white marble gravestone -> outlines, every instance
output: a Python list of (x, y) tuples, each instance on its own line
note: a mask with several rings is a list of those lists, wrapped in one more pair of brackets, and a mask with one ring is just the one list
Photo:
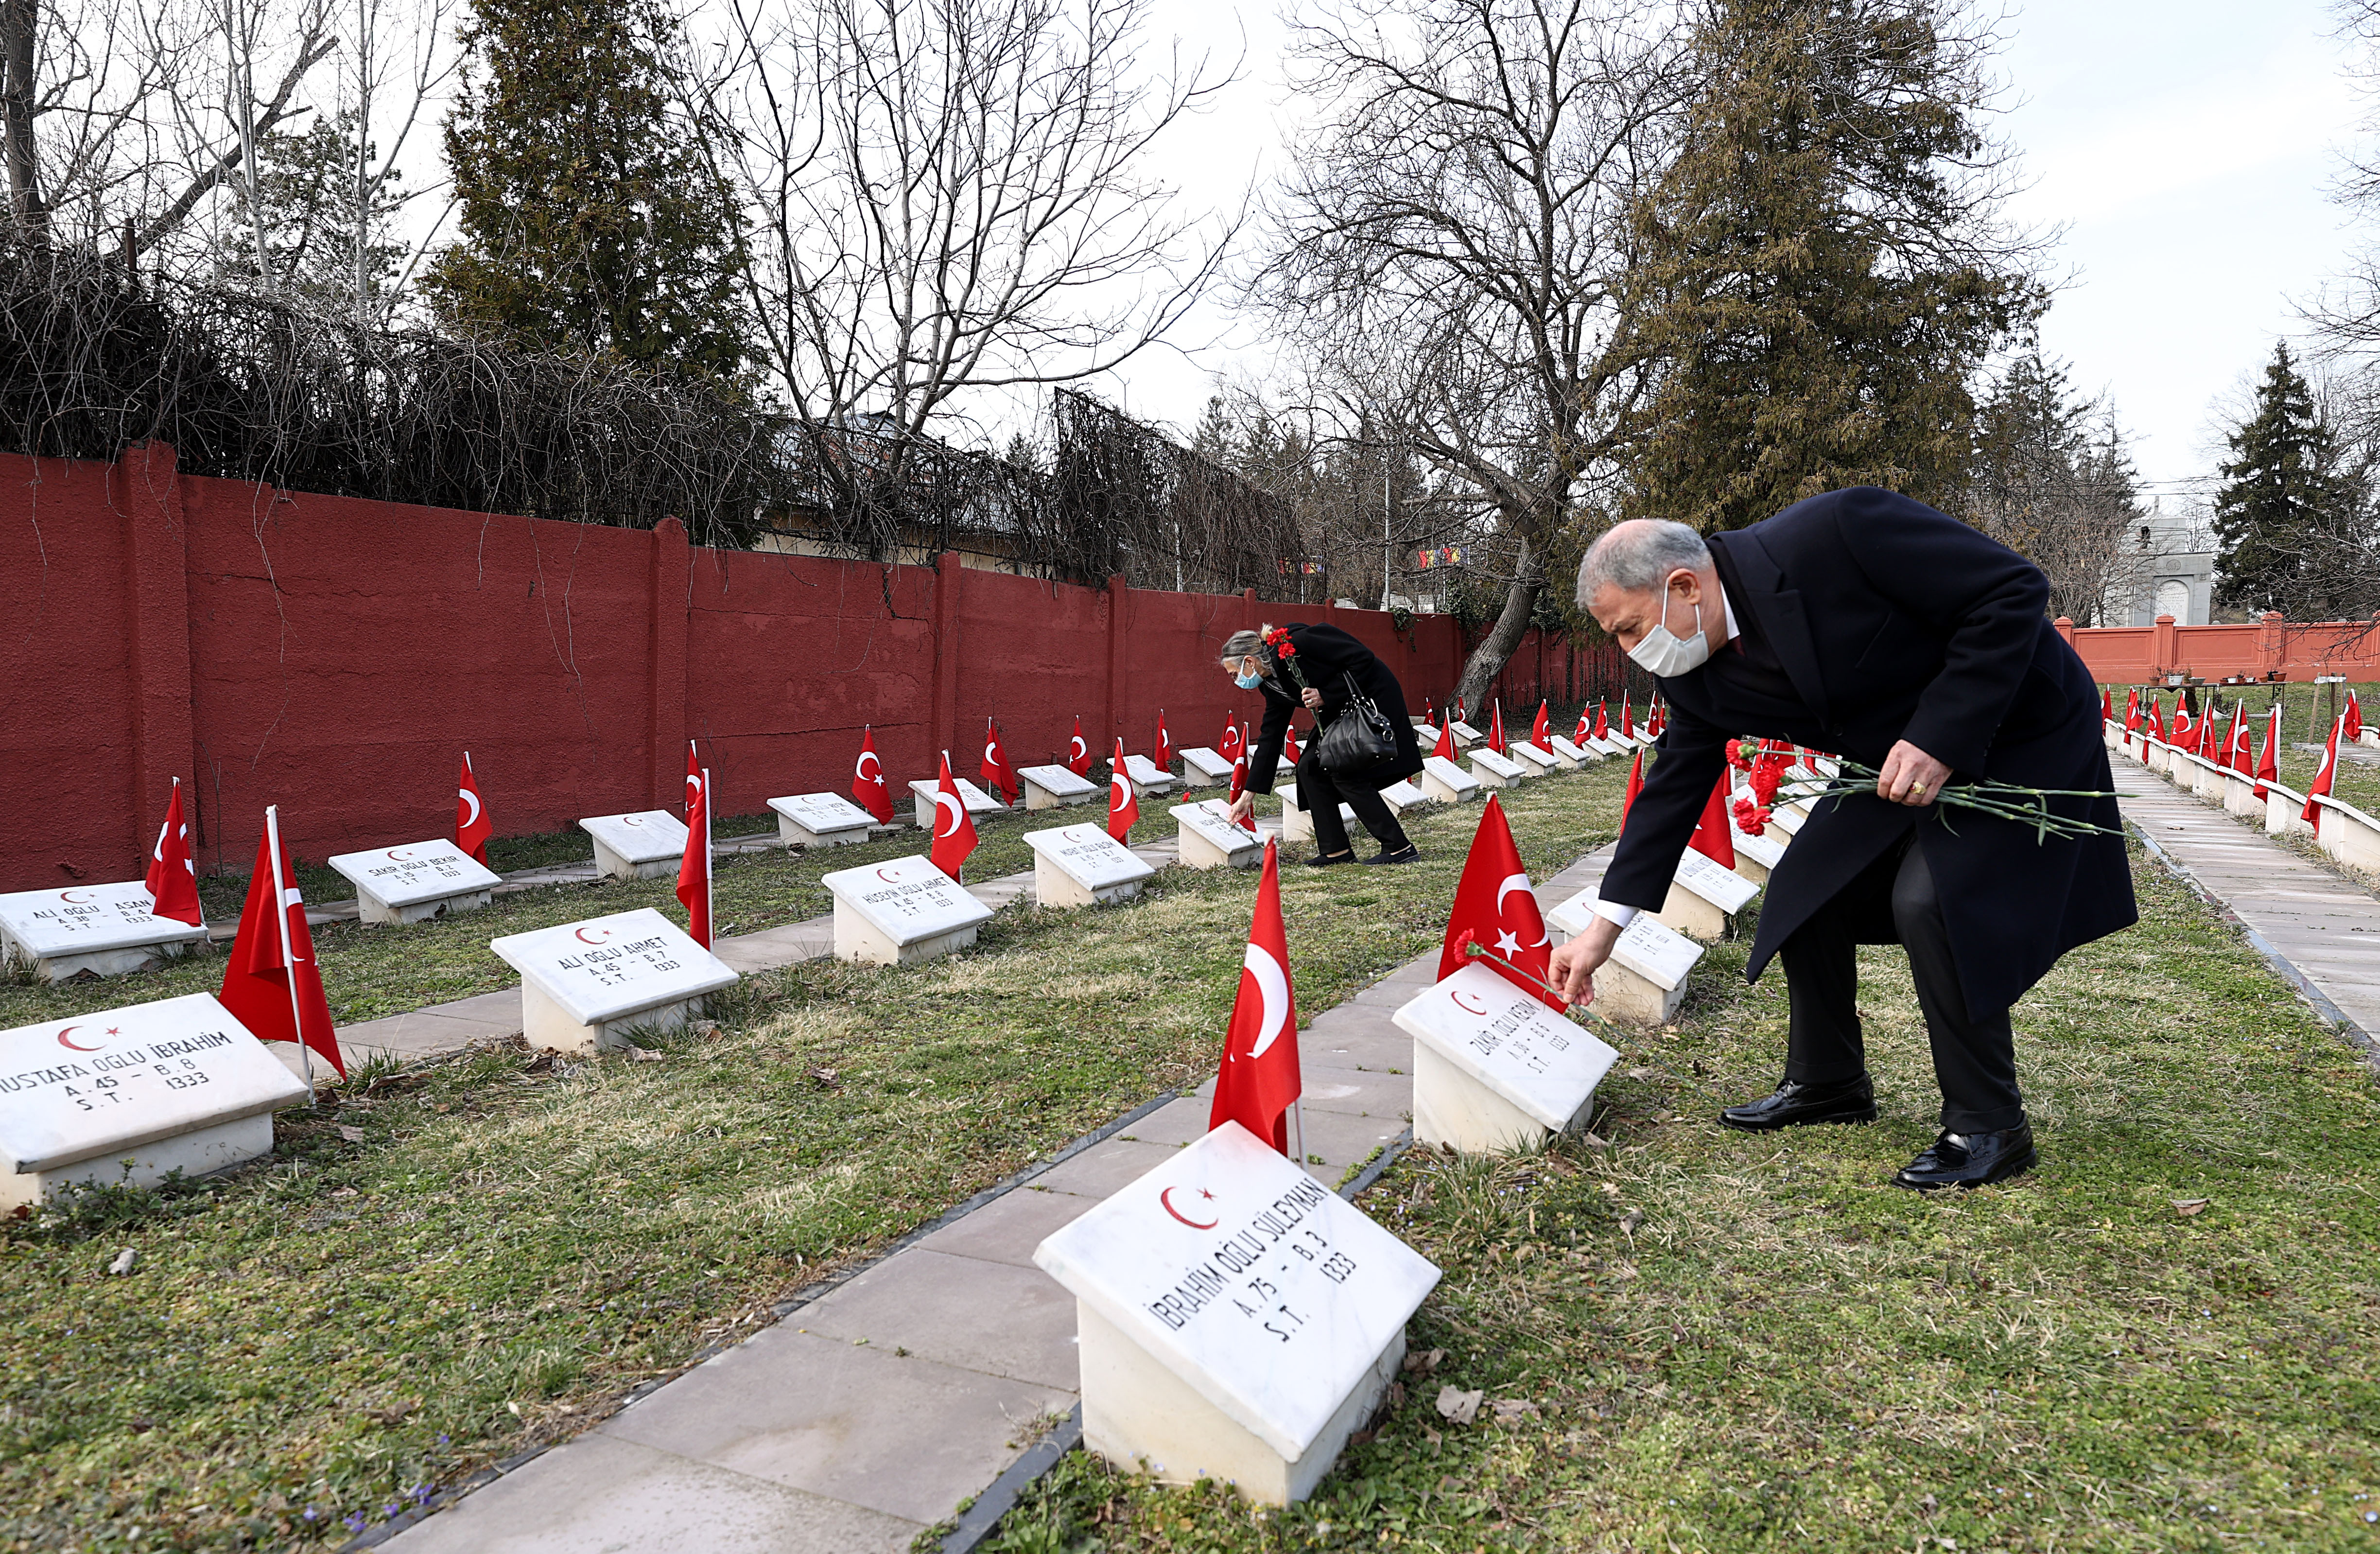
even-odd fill
[(1520, 763), (1480, 746), (1469, 752), (1473, 775), (1483, 787), (1502, 788), (1517, 785), (1526, 774)]
[(370, 925), (410, 923), (487, 905), (501, 879), (449, 840), (438, 839), (408, 845), (330, 856), (326, 864), (356, 886), (360, 921)]
[(824, 875), (820, 882), (834, 895), (834, 952), (838, 958), (886, 965), (918, 964), (973, 945), (981, 924), (991, 917), (993, 911), (924, 856), (912, 856)]
[(1257, 1503), (1288, 1504), (1309, 1496), (1354, 1432), (1366, 1424), (1396, 1376), (1404, 1352), (1404, 1324), (1440, 1276), (1437, 1268), (1236, 1123), (1225, 1123), (1040, 1243), (1034, 1261), (1076, 1298), (1085, 1445), (1112, 1463), (1174, 1483), (1220, 1479)]
[(1753, 883), (1765, 885), (1773, 870), (1783, 856), (1784, 844), (1770, 838), (1765, 833), (1749, 837), (1739, 829), (1732, 834), (1731, 841), (1737, 860), (1736, 871)]
[(521, 974), (524, 1036), (531, 1049), (582, 1054), (630, 1045), (625, 1033), (638, 1025), (674, 1029), (701, 1013), (704, 995), (736, 983), (738, 975), (651, 907), (634, 910), (492, 940), (490, 949)]
[(1410, 808), (1427, 801), (1424, 794), (1409, 781), (1401, 779), (1378, 790), (1378, 795), (1393, 814), (1401, 815)]
[(1431, 756), (1425, 759), (1419, 785), (1425, 796), (1434, 801), (1448, 804), (1459, 804), (1480, 793), (1480, 783), (1449, 758)]
[(1415, 1038), (1414, 1126), (1415, 1142), (1477, 1153), (1523, 1147), (1585, 1123), (1585, 1110), (1596, 1086), (1619, 1058), (1615, 1049), (1483, 964), (1466, 965), (1397, 1009), (1394, 1022)]
[(1169, 813), (1177, 823), (1178, 857), (1184, 866), (1196, 868), (1254, 868), (1262, 862), (1263, 837), (1232, 822), (1227, 801), (1209, 799), (1170, 807)]
[(1658, 917), (1670, 928), (1708, 942), (1725, 936), (1728, 918), (1743, 907), (1760, 889), (1758, 885), (1690, 847), (1681, 856), (1672, 883)]
[(1148, 757), (1137, 754), (1127, 754), (1124, 759), (1126, 774), (1135, 786), (1136, 796), (1145, 798), (1168, 792), (1179, 785), (1180, 780), (1156, 766)]
[(832, 791), (770, 798), (769, 807), (777, 816), (781, 841), (789, 847), (819, 848), (867, 843), (875, 817), (848, 798)]
[(1484, 739), (1484, 735), (1464, 721), (1456, 721), (1450, 726), (1459, 752), (1465, 751)]
[[(1610, 958), (1594, 973), (1594, 1011), (1618, 1022), (1641, 1026), (1663, 1025), (1674, 1016), (1682, 1000), (1688, 975), (1704, 952), (1702, 946), (1659, 921), (1653, 914), (1639, 912), (1615, 941)], [(1598, 893), (1592, 886), (1554, 907), (1545, 917), (1551, 938), (1564, 944), (1586, 929)]]
[(189, 1176), (218, 1170), (271, 1153), (273, 1111), (306, 1099), (308, 1087), (210, 994), (194, 993), (0, 1032), (0, 1210), (34, 1203), (69, 1184), (154, 1184), (177, 1169)]
[[(1312, 844), (1316, 839), (1311, 814), (1300, 805), (1290, 803), (1290, 796), (1296, 791), (1293, 783), (1281, 790), (1282, 800), (1279, 832), (1283, 843)], [(1343, 802), (1339, 807), (1342, 825), (1349, 829), (1351, 836), (1359, 833), (1360, 827), (1351, 806)]]
[(1186, 747), (1181, 752), (1184, 767), (1182, 781), (1186, 788), (1228, 785), (1234, 764), (1211, 747)]
[(1549, 752), (1568, 770), (1578, 770), (1587, 763), (1602, 759), (1598, 753), (1586, 749), (1560, 734), (1550, 736), (1548, 744)]
[(1083, 906), (1123, 900), (1138, 893), (1141, 881), (1154, 873), (1154, 868), (1108, 833), (1102, 825), (1087, 823), (1026, 832), (1024, 838), (1036, 855), (1035, 879), (1037, 902), (1044, 906)]
[(1527, 770), (1529, 775), (1545, 775), (1565, 768), (1551, 750), (1525, 740), (1511, 745), (1512, 757)]
[(578, 825), (593, 838), (598, 872), (625, 880), (670, 876), (678, 871), (688, 837), (684, 821), (662, 809), (582, 819)]
[(1079, 775), (1062, 764), (1049, 764), (1020, 769), (1017, 773), (1028, 812), (1085, 804), (1103, 795), (1105, 788)]
[(1599, 758), (1609, 758), (1628, 754), (1633, 747), (1622, 743), (1614, 736), (1608, 735), (1600, 738), (1591, 738), (1585, 742), (1585, 747)]
[[(913, 781), (908, 785), (913, 795), (915, 825), (918, 829), (931, 832), (939, 832), (937, 800), (941, 783), (936, 781)], [(984, 791), (970, 780), (953, 777), (953, 786), (971, 819), (993, 813), (1005, 812), (1008, 807), (997, 797)]]
[(0, 895), (0, 961), (26, 963), (49, 982), (63, 981), (86, 970), (102, 977), (130, 973), (163, 959), (178, 955), (206, 937), (201, 928), (152, 914), (152, 899), (142, 880), (81, 885)]

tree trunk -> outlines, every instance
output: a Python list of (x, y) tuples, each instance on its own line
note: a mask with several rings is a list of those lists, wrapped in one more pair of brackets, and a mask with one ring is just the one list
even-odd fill
[(1456, 693), (1475, 717), (1488, 705), (1493, 685), (1524, 637), (1543, 584), (1541, 553), (1523, 537), (1516, 569), (1502, 607), (1490, 631), (1468, 657)]
[(36, 38), (40, 0), (0, 0), (0, 154), (5, 154), (12, 216), (20, 235), (38, 242), (46, 233), (46, 212), (39, 192), (34, 135)]

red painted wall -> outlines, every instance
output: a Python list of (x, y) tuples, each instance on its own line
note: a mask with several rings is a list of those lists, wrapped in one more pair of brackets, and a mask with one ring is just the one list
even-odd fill
[[(939, 749), (973, 776), (986, 718), (997, 716), (1013, 759), (1031, 765), (1060, 754), (1079, 714), (1094, 747), (1148, 751), (1160, 707), (1176, 746), (1213, 744), (1227, 715), (1257, 711), (1215, 666), (1224, 638), (1262, 620), (1328, 620), (1355, 634), (1395, 668), (1414, 705), (1446, 698), (1470, 644), (1451, 618), (1423, 616), (1401, 637), (1386, 613), (1144, 589), (1062, 585), (958, 566), (897, 566), (689, 547), (674, 520), (644, 532), (309, 494), (175, 473), (171, 449), (151, 444), (113, 464), (0, 456), (0, 891), (139, 877), (175, 776), (190, 780), (201, 868), (244, 872), (252, 861), (265, 804), (281, 805), (285, 837), (304, 858), (448, 833), (458, 758), (468, 747), (500, 834), (559, 829), (586, 815), (678, 804), (686, 738), (699, 738), (724, 813), (758, 812), (771, 795), (846, 789), (862, 727), (870, 724), (894, 784), (932, 774)], [(1530, 636), (1498, 684), (1510, 715), (1524, 727), (1538, 698), (1617, 684), (1617, 659)]]
[(2356, 681), (2380, 676), (2380, 617), (2362, 622), (2289, 623), (2274, 613), (2253, 623), (2178, 625), (2170, 616), (2161, 616), (2149, 627), (2077, 628), (2062, 618), (2058, 625), (2099, 681), (2119, 684), (2144, 683), (2176, 674), (2218, 681), (2228, 677), (2307, 681), (2319, 674), (2344, 674)]

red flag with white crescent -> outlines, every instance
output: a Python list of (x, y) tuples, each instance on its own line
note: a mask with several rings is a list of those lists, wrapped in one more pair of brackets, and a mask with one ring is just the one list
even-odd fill
[(2334, 728), (2327, 741), (2322, 761), (2307, 790), (2306, 800), (2301, 809), (2301, 818), (2319, 830), (2320, 807), (2315, 800), (2333, 794), (2339, 745), (2345, 723), (2345, 716), (2343, 712), (2334, 722)]
[(2360, 742), (2362, 725), (2357, 694), (2350, 689), (2347, 694), (2343, 736), (2347, 743)]
[(984, 783), (997, 791), (1005, 802), (1013, 805), (1017, 801), (1019, 791), (1018, 780), (1006, 756), (994, 722), (988, 718), (985, 749), (979, 774)]
[(1442, 724), (1432, 753), (1433, 757), (1452, 759), (1458, 753), (1451, 729), (1451, 714)]
[(1152, 761), (1161, 773), (1169, 773), (1175, 753), (1167, 732), (1163, 711), (1161, 708), (1157, 716)]
[(1500, 755), (1509, 755), (1505, 734), (1500, 714), (1500, 698), (1491, 705), (1491, 725), (1488, 735), (1488, 745), (1490, 749)]
[(2268, 796), (2267, 783), (2277, 782), (2277, 747), (2282, 735), (2283, 708), (2277, 702), (2269, 710), (2266, 738), (2255, 763), (2253, 796), (2260, 801)]
[(487, 845), (492, 832), (476, 780), (468, 750), (463, 754), (458, 778), (455, 842), (459, 849), (485, 866), (487, 862)]
[(1541, 699), (1540, 707), (1532, 726), (1531, 742), (1542, 748), (1550, 748), (1550, 729), (1549, 708), (1548, 702)]
[(1727, 809), (1731, 772), (1723, 768), (1687, 844), (1730, 870), (1735, 867), (1735, 853), (1732, 842), (1731, 820)]
[[(1490, 794), (1472, 844), (1449, 918), (1437, 977), (1442, 980), (1471, 962), (1463, 946), (1472, 941), (1540, 978), (1549, 977), (1550, 939), (1497, 795)], [(1497, 973), (1558, 1010), (1568, 1006), (1542, 988), (1495, 966)]]
[(689, 739), (686, 767), (685, 781), (684, 811), (690, 820), (694, 806), (702, 799), (705, 783), (699, 762), (696, 741)]
[(856, 759), (852, 792), (856, 802), (869, 812), (879, 823), (890, 824), (893, 816), (892, 802), (880, 760), (872, 740), (872, 728), (864, 729), (862, 748)]
[(1658, 738), (1666, 727), (1666, 700), (1658, 698), (1650, 701), (1647, 729), (1648, 735)]
[(698, 770), (690, 780), (686, 820), (688, 833), (675, 888), (676, 896), (688, 912), (688, 935), (708, 950), (712, 944), (711, 835), (709, 772)]
[(1109, 832), (1117, 842), (1128, 844), (1130, 831), (1139, 815), (1135, 790), (1125, 766), (1125, 753), (1122, 740), (1119, 736), (1115, 741), (1111, 777), (1111, 806), (1107, 827)]
[(1620, 830), (1623, 833), (1629, 810), (1644, 786), (1643, 772), (1643, 751), (1641, 747), (1633, 753), (1630, 773), (1624, 791), (1622, 810), (1620, 821)]
[[(1244, 751), (1235, 758), (1231, 781), (1230, 802), (1235, 804), (1247, 788), (1248, 770), (1246, 756)], [(1258, 834), (1252, 809), (1236, 822), (1252, 834)]]
[(166, 814), (146, 873), (145, 885), (152, 899), (152, 915), (203, 927), (203, 916), (195, 884), (195, 874), (184, 809), (180, 779), (176, 777)]
[(2153, 695), (2149, 699), (2147, 716), (2149, 736), (2160, 742), (2166, 742), (2166, 728), (2159, 698)]
[(1078, 714), (1075, 721), (1074, 732), (1068, 748), (1064, 765), (1077, 776), (1087, 775), (1093, 762)]
[(1277, 843), (1269, 839), (1236, 998), (1228, 1027), (1210, 1115), (1210, 1130), (1233, 1120), (1285, 1155), (1289, 1149), (1286, 1113), (1302, 1093), (1294, 1001), (1281, 903)]
[(930, 862), (953, 880), (960, 880), (963, 863), (978, 845), (978, 835), (951, 770), (946, 751), (941, 758), (938, 787), (935, 797), (936, 819)]
[(2125, 733), (2131, 734), (2138, 731), (2141, 721), (2141, 698), (2138, 687), (2132, 687), (2128, 690), (2128, 699), (2124, 722)]
[(1620, 731), (1621, 738), (1633, 740), (1634, 736), (1634, 727), (1633, 714), (1629, 698), (1624, 692)]
[(1592, 724), (1589, 710), (1583, 704), (1576, 727), (1572, 736), (1573, 743), (1584, 745), (1591, 736)]
[(218, 998), (229, 1012), (261, 1040), (298, 1042), (326, 1059), (343, 1077), (345, 1071), (292, 864), (279, 844), (276, 809), (269, 807), (249, 892)]
[(1285, 728), (1283, 754), (1282, 759), (1293, 767), (1301, 761), (1302, 756), (1297, 740), (1295, 728), (1293, 724)]
[(1237, 719), (1227, 719), (1226, 729), (1218, 748), (1219, 753), (1226, 759), (1237, 760), (1245, 755), (1245, 744)]
[(1595, 739), (1603, 740), (1609, 738), (1609, 727), (1608, 718), (1608, 702), (1598, 702), (1592, 735)]

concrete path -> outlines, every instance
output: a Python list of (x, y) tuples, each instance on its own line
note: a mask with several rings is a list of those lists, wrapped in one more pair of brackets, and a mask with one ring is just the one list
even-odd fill
[[(378, 1019), (337, 1027), (342, 1058), (350, 1066), (378, 1056), (417, 1061), (458, 1052), (479, 1040), (502, 1040), (523, 1031), (520, 993), (516, 986)], [(747, 976), (832, 953), (832, 914), (747, 934), (720, 937), (713, 953), (735, 971)], [(970, 893), (996, 910), (1032, 893), (1034, 875), (1026, 871), (967, 886)], [(505, 877), (521, 889), (596, 878), (592, 862)], [(1131, 850), (1158, 868), (1176, 862), (1177, 842), (1170, 838), (1137, 844)], [(714, 847), (714, 853), (754, 852), (783, 845), (773, 834), (737, 840), (750, 845)], [(292, 1065), (300, 1061), (294, 1047), (274, 1048)], [(1258, 820), (1261, 828), (1272, 834), (1278, 823)]]
[(2380, 899), (2289, 849), (2213, 804), (2184, 793), (2120, 753), (2110, 756), (2124, 818), (2250, 935), (2252, 944), (2328, 1019), (2351, 1025), (2369, 1054), (2380, 1031)]
[[(1211, 1086), (1143, 1111), (1094, 1142), (1030, 1172), (840, 1283), (808, 1292), (770, 1328), (638, 1399), (579, 1438), (540, 1454), (382, 1545), (401, 1554), (892, 1554), (990, 1485), (1078, 1402), (1074, 1301), (1030, 1261), (1043, 1238), (1206, 1132)], [(1317, 1178), (1334, 1187), (1408, 1132), (1412, 1040), (1392, 1025), (1392, 1011), (1436, 977), (1437, 952), (1430, 952), (1317, 1017), (1300, 1035), (1305, 1142)], [(1606, 855), (1596, 854), (1537, 887), (1548, 909), (1600, 877)]]

